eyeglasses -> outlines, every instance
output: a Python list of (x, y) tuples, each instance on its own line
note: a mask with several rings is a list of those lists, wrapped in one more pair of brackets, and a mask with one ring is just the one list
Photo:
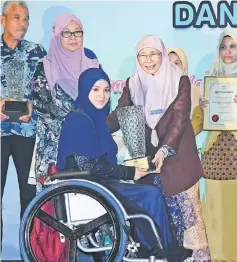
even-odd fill
[(75, 37), (82, 37), (83, 35), (83, 31), (73, 31), (75, 32), (67, 31), (62, 31), (61, 34), (64, 38), (68, 38), (72, 36), (73, 35)]
[(149, 55), (145, 55), (145, 54), (138, 55), (139, 58), (143, 60), (147, 60), (148, 58), (148, 57), (153, 60), (154, 59), (161, 55), (161, 53), (150, 53)]

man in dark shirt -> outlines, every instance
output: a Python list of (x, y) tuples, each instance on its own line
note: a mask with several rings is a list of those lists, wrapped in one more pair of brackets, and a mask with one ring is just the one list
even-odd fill
[[(1, 53), (1, 102), (0, 106), (1, 110), (1, 200), (3, 196), (9, 162), (9, 157), (12, 156), (16, 169), (20, 191), (21, 213), (21, 217), (29, 203), (36, 194), (36, 189), (34, 185), (28, 185), (28, 178), (35, 142), (35, 128), (37, 116), (33, 109), (33, 105), (31, 101), (31, 97), (30, 82), (34, 74), (38, 61), (47, 54), (43, 47), (37, 44), (24, 40), (23, 39), (28, 28), (29, 24), (29, 18), (28, 7), (24, 1), (6, 1), (3, 5), (2, 10), (1, 23), (4, 28), (4, 31), (0, 41)], [(18, 122), (9, 122), (7, 115), (2, 112), (6, 101), (12, 101), (14, 100), (22, 100), (27, 102), (28, 111), (27, 115), (20, 117)]]

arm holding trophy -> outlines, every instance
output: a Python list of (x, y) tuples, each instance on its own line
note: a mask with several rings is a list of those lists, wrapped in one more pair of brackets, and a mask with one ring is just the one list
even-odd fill
[[(188, 76), (186, 76), (182, 70), (170, 62), (162, 40), (155, 36), (147, 35), (142, 38), (138, 43), (136, 49), (136, 66), (134, 75), (130, 77), (123, 91), (125, 97), (128, 96), (126, 105), (122, 105), (120, 100), (117, 108), (108, 116), (107, 121), (111, 134), (120, 127), (123, 135), (125, 145), (131, 157), (131, 162), (127, 161), (123, 164), (135, 165), (144, 161), (144, 165), (150, 173), (154, 173), (158, 174), (167, 195), (174, 195), (184, 191), (196, 184), (203, 174), (203, 170), (197, 152), (194, 133), (191, 124), (190, 116), (191, 106), (191, 84)], [(143, 128), (137, 128), (135, 117), (126, 124), (124, 120), (118, 119), (119, 111), (126, 107), (132, 107), (134, 106), (143, 106), (145, 117), (145, 134), (142, 135)], [(154, 184), (154, 174), (153, 174), (142, 179), (145, 184)], [(130, 132), (122, 130), (129, 124), (135, 126), (138, 130), (134, 132), (130, 131), (131, 135), (125, 135)], [(134, 141), (140, 146), (139, 150), (135, 150), (133, 145)], [(114, 131), (115, 123), (117, 128)], [(145, 140), (145, 142), (137, 142), (140, 141)], [(152, 66), (147, 66), (152, 63)], [(144, 137), (140, 139), (139, 136)]]
[(24, 99), (20, 101), (10, 98), (6, 99), (1, 99), (1, 109), (2, 107), (1, 116), (1, 121), (7, 120), (11, 121), (15, 118), (15, 122), (22, 122), (27, 123), (31, 121), (32, 115), (34, 110), (33, 105), (33, 103), (28, 99)]
[(26, 99), (20, 100), (16, 100), (12, 98), (1, 98), (1, 103), (0, 101), (1, 109), (1, 121), (7, 121), (22, 122), (27, 123), (31, 120), (33, 112), (33, 104), (30, 100)]
[(25, 89), (29, 84), (31, 75), (27, 74), (28, 70), (27, 64), (23, 61), (16, 59), (9, 62), (10, 70), (6, 71), (5, 78), (8, 94), (8, 98), (1, 98), (1, 121), (16, 122), (22, 122), (26, 123), (30, 122), (32, 117), (33, 111), (33, 105), (28, 96), (29, 95), (25, 96)]
[(3, 29), (3, 33), (0, 40), (1, 52), (1, 94), (0, 99), (1, 121), (1, 185), (2, 197), (4, 190), (6, 181), (9, 174), (9, 158), (12, 157), (13, 159), (19, 186), (21, 211), (20, 216), (22, 219), (23, 214), (31, 200), (33, 199), (36, 193), (35, 185), (28, 184), (28, 180), (34, 147), (36, 134), (35, 132), (37, 119), (37, 115), (33, 110), (33, 106), (31, 100), (31, 81), (39, 60), (45, 56), (46, 52), (41, 45), (24, 39), (26, 33), (30, 22), (30, 15), (26, 1), (4, 1), (2, 5), (1, 19), (1, 24)]
[(190, 121), (191, 99), (191, 93), (190, 95), (191, 89), (190, 82), (187, 77), (182, 77), (180, 81), (179, 90), (177, 97), (175, 99), (168, 110), (171, 110), (171, 118), (167, 127), (167, 131), (162, 142), (163, 145), (161, 146), (155, 155), (154, 159), (152, 161), (157, 167), (154, 172), (159, 173), (161, 172), (161, 168), (166, 157), (170, 156), (175, 155), (177, 151), (186, 126)]

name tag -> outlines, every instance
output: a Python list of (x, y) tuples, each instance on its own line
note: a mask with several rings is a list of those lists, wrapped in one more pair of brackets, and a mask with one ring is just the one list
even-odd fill
[(153, 110), (151, 111), (151, 115), (159, 114), (163, 114), (164, 113), (164, 109), (155, 109), (157, 110)]

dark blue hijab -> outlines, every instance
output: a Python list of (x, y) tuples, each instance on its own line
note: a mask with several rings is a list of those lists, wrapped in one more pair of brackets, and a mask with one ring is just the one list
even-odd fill
[(108, 162), (114, 166), (117, 162), (116, 156), (117, 152), (117, 146), (112, 137), (106, 122), (106, 118), (109, 111), (109, 102), (103, 109), (97, 109), (90, 101), (88, 96), (94, 84), (99, 80), (106, 80), (110, 85), (110, 81), (106, 73), (101, 68), (90, 68), (83, 72), (80, 76), (78, 84), (78, 91), (79, 95), (74, 103), (78, 111), (79, 112), (70, 112), (66, 117), (61, 132), (59, 143), (57, 161), (57, 167), (58, 171), (63, 170), (65, 167), (67, 157), (73, 153), (85, 156), (91, 158), (98, 158), (103, 155), (106, 154)]

